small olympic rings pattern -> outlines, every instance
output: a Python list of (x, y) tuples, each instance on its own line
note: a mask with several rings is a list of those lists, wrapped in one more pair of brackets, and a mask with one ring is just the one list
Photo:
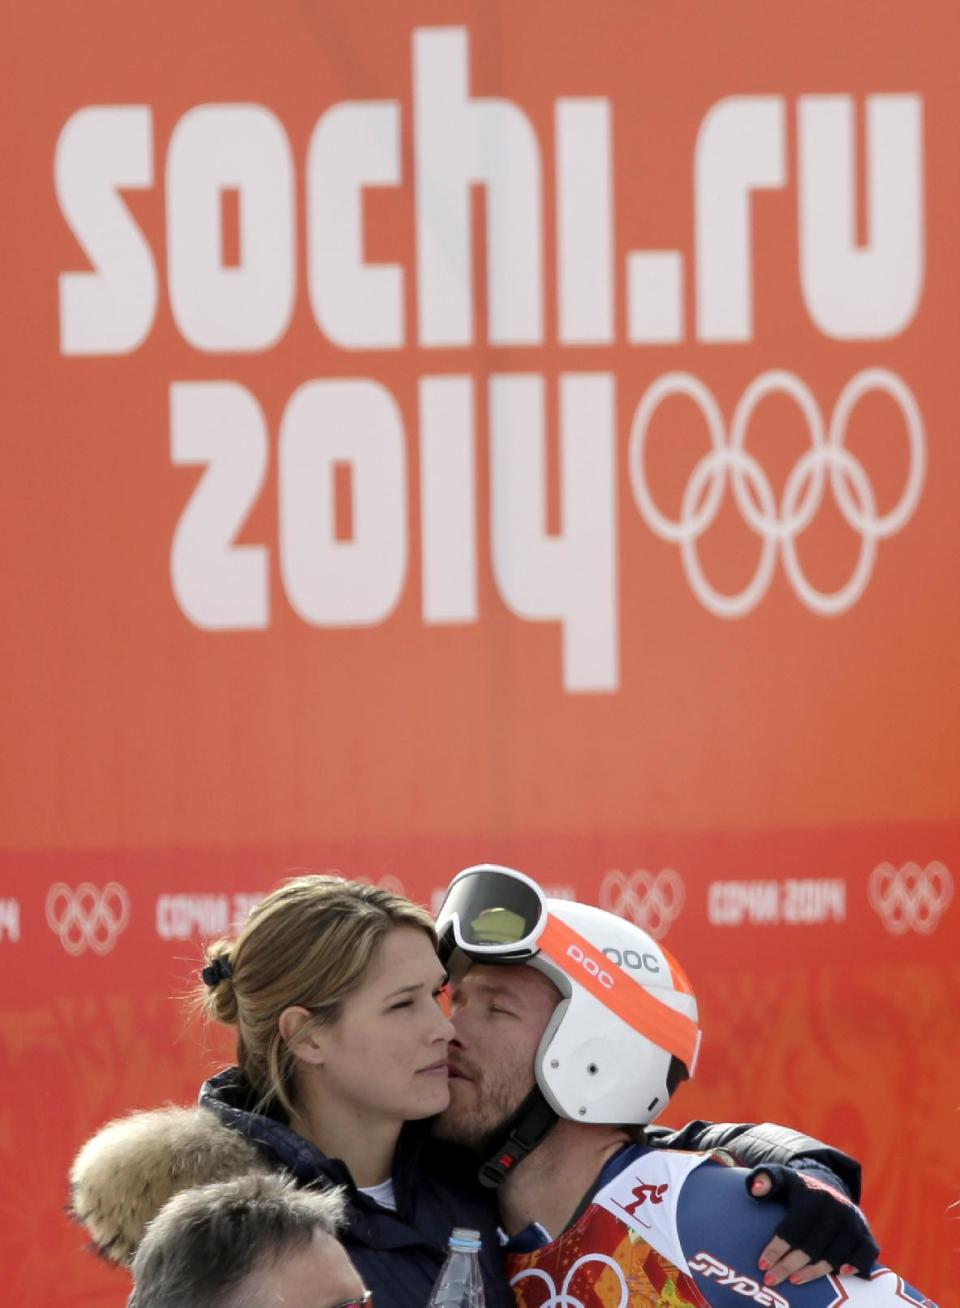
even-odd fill
[(679, 917), (685, 902), (685, 890), (683, 881), (677, 872), (668, 868), (654, 874), (639, 869), (627, 875), (616, 869), (605, 874), (600, 886), (599, 901), (601, 907), (633, 922), (658, 940), (665, 936), (673, 922)]
[[(536, 1267), (526, 1268), (511, 1279), (511, 1286), (517, 1286), (520, 1281), (530, 1278), (544, 1282), (547, 1296), (537, 1302), (537, 1308), (585, 1308), (583, 1301), (570, 1293), (569, 1288), (576, 1273), (582, 1266), (592, 1263), (599, 1263), (612, 1271), (618, 1282), (619, 1296), (618, 1302), (611, 1308), (628, 1308), (629, 1292), (622, 1269), (612, 1257), (599, 1253), (591, 1253), (579, 1257), (569, 1269), (559, 1290), (551, 1275), (546, 1270)], [(595, 1273), (590, 1284), (595, 1284), (596, 1276), (601, 1273)], [(532, 1301), (525, 1296), (526, 1303)]]
[(889, 863), (883, 863), (874, 868), (868, 882), (868, 898), (871, 906), (881, 918), (885, 927), (891, 934), (902, 935), (911, 930), (921, 934), (929, 934), (934, 931), (953, 897), (953, 880), (948, 868), (940, 862), (935, 861), (922, 868), (911, 861), (898, 869)]
[(116, 882), (107, 883), (102, 890), (87, 881), (73, 888), (62, 882), (51, 885), (46, 898), (46, 919), (49, 927), (59, 938), (64, 950), (72, 956), (81, 955), (88, 949), (101, 956), (109, 953), (128, 924), (130, 916), (130, 904), (126, 889)]
[[(696, 597), (709, 612), (724, 618), (744, 617), (761, 602), (771, 583), (779, 553), (788, 581), (803, 604), (817, 615), (837, 615), (849, 609), (861, 596), (872, 574), (879, 541), (899, 532), (914, 513), (923, 488), (926, 465), (926, 441), (922, 413), (909, 387), (895, 374), (879, 367), (856, 373), (839, 395), (826, 431), (818, 403), (806, 383), (785, 369), (761, 373), (745, 390), (733, 414), (729, 436), (718, 403), (707, 386), (692, 374), (674, 371), (659, 378), (643, 396), (634, 416), (629, 441), (629, 473), (635, 504), (650, 529), (662, 539), (679, 545), (685, 575)], [(656, 504), (646, 476), (645, 447), (650, 423), (662, 403), (671, 396), (685, 396), (696, 404), (706, 425), (711, 448), (695, 465), (684, 489), (679, 518), (672, 519)], [(879, 515), (872, 483), (861, 461), (845, 447), (848, 420), (863, 397), (874, 392), (884, 393), (895, 402), (905, 423), (910, 463), (900, 498), (888, 512)], [(794, 465), (786, 481), (779, 507), (766, 471), (746, 447), (748, 427), (758, 405), (767, 395), (786, 395), (797, 405), (807, 424), (811, 445)], [(821, 506), (827, 479), (840, 514), (861, 539), (859, 555), (850, 578), (838, 590), (824, 593), (806, 577), (797, 554), (797, 538), (810, 524)], [(729, 480), (739, 515), (762, 542), (759, 563), (751, 580), (736, 594), (723, 594), (706, 578), (698, 552), (698, 542), (718, 517)]]

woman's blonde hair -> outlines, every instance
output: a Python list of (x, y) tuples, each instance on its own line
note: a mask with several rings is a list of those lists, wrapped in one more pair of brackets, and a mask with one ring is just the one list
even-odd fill
[(304, 875), (286, 881), (260, 901), (235, 940), (221, 939), (209, 946), (200, 1003), (209, 1018), (238, 1028), (237, 1057), (240, 1070), (257, 1095), (260, 1108), (276, 1099), (290, 1116), (293, 1111), (293, 1076), (295, 1056), (280, 1034), (279, 1019), (284, 1010), (294, 1005), (310, 1009), (317, 1023), (328, 1024), (338, 1020), (345, 998), (359, 987), (376, 948), (385, 935), (396, 927), (411, 926), (424, 930), (435, 943), (434, 924), (426, 909), (386, 889), (330, 875)]

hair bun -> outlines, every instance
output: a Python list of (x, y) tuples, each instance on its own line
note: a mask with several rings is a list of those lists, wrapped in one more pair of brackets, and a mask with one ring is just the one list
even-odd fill
[(221, 981), (232, 978), (233, 970), (228, 956), (224, 954), (214, 958), (202, 969), (200, 974), (204, 983), (211, 989), (219, 985)]

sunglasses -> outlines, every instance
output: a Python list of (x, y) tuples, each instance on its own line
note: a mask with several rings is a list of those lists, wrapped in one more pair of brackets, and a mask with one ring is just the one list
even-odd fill
[(341, 1302), (331, 1306), (331, 1308), (374, 1308), (373, 1292), (367, 1289), (361, 1297)]

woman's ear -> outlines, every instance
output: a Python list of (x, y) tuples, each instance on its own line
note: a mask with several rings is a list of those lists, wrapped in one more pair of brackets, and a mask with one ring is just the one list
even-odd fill
[(300, 1006), (292, 1006), (285, 1009), (280, 1015), (278, 1025), (281, 1036), (296, 1058), (313, 1065), (321, 1066), (325, 1060), (325, 1045), (322, 1029), (314, 1020), (314, 1015), (307, 1008)]

